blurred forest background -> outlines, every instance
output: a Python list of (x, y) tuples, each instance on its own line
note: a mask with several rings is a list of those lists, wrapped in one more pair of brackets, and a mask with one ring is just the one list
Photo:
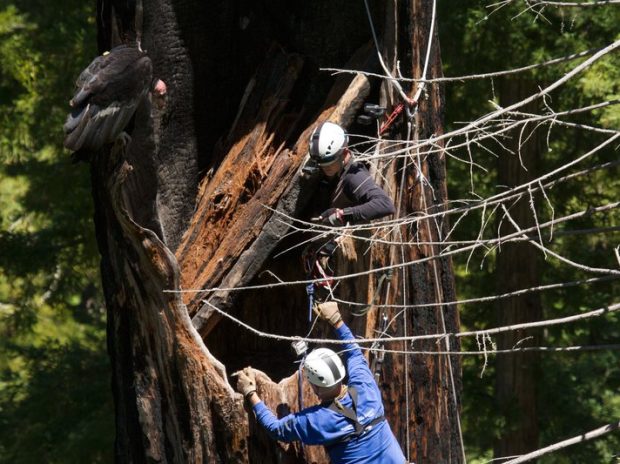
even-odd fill
[[(72, 165), (62, 145), (62, 127), (76, 76), (97, 55), (94, 2), (32, 0), (0, 1), (0, 464), (113, 462), (114, 412), (110, 389), (110, 368), (105, 345), (105, 310), (102, 297), (92, 215), (89, 170), (85, 164)], [(486, 1), (439, 1), (438, 23), (445, 76), (459, 76), (511, 69), (606, 45), (620, 38), (620, 5), (594, 8), (545, 8), (543, 17), (525, 9), (525, 1), (510, 2), (495, 11)], [(620, 416), (620, 352), (611, 350), (538, 353), (536, 357), (536, 400), (540, 447), (610, 423)], [(495, 399), (495, 363), (499, 356), (464, 356), (463, 426), (469, 462), (478, 464), (492, 460), (495, 439), (509, 432), (519, 411), (498, 408)], [(614, 210), (605, 214), (594, 214), (574, 221), (553, 239), (553, 251), (593, 267), (619, 268), (613, 251), (619, 244), (618, 213)], [(608, 162), (612, 165), (554, 188), (552, 201), (556, 217), (619, 200), (616, 144), (596, 154), (596, 164)], [(558, 112), (620, 98), (620, 58), (610, 54), (555, 92), (549, 104)], [(494, 109), (489, 100), (500, 103), (501, 78), (446, 82), (446, 130), (453, 129)], [(596, 284), (567, 287), (539, 294), (545, 319), (555, 318), (612, 304), (620, 286), (616, 280)], [(448, 159), (449, 197), (454, 200), (478, 195), (485, 198), (502, 189), (493, 152), (482, 149), (471, 154), (488, 171), (470, 169), (467, 164)], [(619, 316), (611, 314), (603, 318), (545, 329), (538, 346), (575, 346), (612, 344), (620, 342)], [(545, 127), (536, 171), (547, 172), (582, 155), (604, 139), (598, 134), (577, 129), (554, 131), (547, 144)], [(454, 259), (460, 300), (502, 293), (498, 285), (495, 253)], [(608, 463), (620, 452), (620, 436), (614, 434), (541, 459), (545, 463)], [(462, 330), (496, 327), (502, 301), (461, 305)], [(540, 284), (574, 281), (592, 276), (549, 257), (540, 266)], [(581, 61), (573, 60), (520, 73), (520, 80), (535, 88), (557, 80)], [(572, 116), (570, 121), (614, 130), (619, 128), (620, 110), (614, 105)], [(480, 221), (463, 219), (456, 237), (465, 240), (477, 236)], [(477, 350), (475, 339), (464, 343), (463, 350)], [(541, 220), (551, 214), (541, 211)]]

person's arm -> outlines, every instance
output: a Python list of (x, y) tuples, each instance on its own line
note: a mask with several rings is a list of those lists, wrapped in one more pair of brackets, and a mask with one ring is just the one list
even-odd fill
[(360, 222), (364, 222), (390, 215), (395, 213), (395, 208), (393, 203), (384, 190), (379, 187), (370, 176), (367, 170), (362, 165), (356, 165), (349, 170), (346, 174), (345, 192), (350, 199), (357, 204), (355, 206), (349, 207), (343, 209), (344, 221)]
[[(343, 344), (343, 350), (342, 355), (344, 359), (349, 379), (349, 383), (360, 381), (367, 381), (374, 378), (366, 360), (358, 344), (354, 342)], [(355, 337), (347, 325), (342, 322), (334, 328), (340, 340), (354, 340)]]
[(303, 442), (307, 442), (306, 435), (298, 419), (295, 414), (290, 414), (279, 420), (275, 415), (258, 396), (255, 392), (248, 399), (255, 413), (257, 421), (267, 432), (271, 438), (280, 441), (289, 442), (299, 440)]
[(306, 422), (301, 418), (297, 417), (297, 415), (291, 414), (279, 420), (259, 397), (256, 391), (256, 381), (254, 371), (248, 367), (236, 373), (238, 377), (237, 388), (252, 407), (256, 415), (257, 420), (266, 430), (271, 437), (276, 440), (288, 442), (297, 440), (308, 441), (306, 436), (307, 428), (302, 425)]
[[(349, 382), (373, 380), (373, 376), (369, 368), (365, 358), (358, 344), (352, 341), (342, 345), (342, 355), (345, 361), (347, 371), (349, 378)], [(318, 305), (317, 310), (318, 314), (334, 328), (340, 340), (355, 340), (354, 336), (348, 327), (343, 321), (338, 308), (337, 303), (332, 301)]]

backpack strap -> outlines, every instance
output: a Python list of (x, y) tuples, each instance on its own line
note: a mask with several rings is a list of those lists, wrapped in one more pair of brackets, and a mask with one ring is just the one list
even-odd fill
[(344, 416), (352, 422), (354, 426), (355, 430), (353, 433), (353, 435), (357, 436), (364, 432), (364, 427), (358, 422), (356, 411), (356, 407), (357, 393), (353, 387), (349, 387), (349, 392), (351, 396), (352, 400), (352, 404), (353, 408), (348, 407), (342, 404), (339, 400), (335, 399), (329, 404), (328, 408), (335, 412)]

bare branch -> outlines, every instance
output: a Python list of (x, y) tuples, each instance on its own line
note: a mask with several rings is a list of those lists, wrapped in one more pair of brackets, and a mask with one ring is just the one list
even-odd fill
[(546, 454), (548, 454), (575, 444), (581, 443), (601, 436), (611, 432), (616, 431), (620, 428), (620, 420), (591, 431), (557, 443), (519, 457), (519, 458), (504, 462), (504, 464), (518, 464), (530, 461)]
[(444, 333), (410, 336), (393, 337), (387, 338), (382, 337), (368, 338), (359, 338), (351, 340), (321, 339), (303, 337), (278, 335), (261, 331), (253, 327), (228, 313), (216, 307), (206, 300), (203, 300), (205, 304), (210, 306), (214, 311), (227, 318), (259, 337), (292, 342), (301, 340), (312, 343), (331, 344), (337, 344), (360, 343), (365, 344), (378, 342), (387, 343), (423, 340), (441, 340), (447, 337), (453, 337), (457, 338), (468, 337), (475, 337), (522, 330), (523, 329), (548, 327), (602, 316), (620, 311), (620, 303), (610, 305), (602, 308), (571, 316), (541, 321), (517, 324), (490, 329), (455, 333)]
[[(469, 80), (487, 79), (490, 78), (516, 74), (544, 67), (566, 62), (585, 57), (600, 50), (598, 47), (597, 49), (591, 49), (542, 62), (517, 68), (489, 73), (474, 74), (470, 75), (443, 77), (427, 79), (404, 78), (402, 77), (396, 80), (403, 82), (412, 82), (416, 83), (421, 82), (432, 83), (455, 82), (461, 82)], [(384, 75), (357, 70), (350, 70), (335, 68), (320, 68), (321, 71), (326, 71), (330, 72), (334, 75), (341, 74), (363, 74), (369, 77), (376, 77), (386, 79)]]
[(586, 7), (601, 7), (616, 4), (620, 4), (620, 0), (600, 0), (588, 2), (583, 1), (567, 2), (558, 1), (538, 0), (526, 0), (526, 2), (532, 6), (544, 5), (544, 6), (567, 7), (577, 7), (581, 8)]

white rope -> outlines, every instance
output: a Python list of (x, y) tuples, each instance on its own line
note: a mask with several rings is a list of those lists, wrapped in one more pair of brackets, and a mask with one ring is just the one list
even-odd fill
[[(438, 83), (461, 83), (468, 80), (472, 80), (485, 79), (515, 74), (573, 60), (591, 55), (593, 53), (600, 50), (600, 48), (595, 49), (591, 49), (561, 57), (552, 59), (544, 62), (512, 69), (488, 73), (476, 74), (461, 76), (454, 76), (425, 79), (415, 78), (407, 78), (403, 77), (395, 78), (400, 82), (415, 82)], [(320, 68), (321, 71), (325, 71), (332, 72), (334, 75), (339, 74), (359, 74), (370, 77), (375, 77), (385, 79), (385, 75), (360, 70), (333, 68)]]
[(459, 356), (463, 357), (468, 356), (485, 356), (491, 354), (501, 355), (502, 354), (510, 354), (518, 352), (566, 353), (586, 352), (597, 351), (615, 351), (620, 350), (620, 344), (606, 344), (602, 345), (580, 345), (561, 347), (540, 346), (524, 347), (520, 347), (508, 349), (490, 349), (462, 351), (439, 351), (417, 350), (398, 350), (382, 348), (373, 348), (361, 347), (361, 349), (371, 351), (369, 350), (393, 354), (426, 355), (442, 355)]
[(385, 64), (382, 56), (380, 52), (378, 39), (375, 30), (373, 21), (371, 15), (370, 9), (367, 0), (364, 0), (367, 15), (377, 54), (380, 64), (386, 75), (382, 77), (389, 80), (400, 95), (402, 99), (406, 102), (410, 103), (411, 99), (405, 93), (397, 79), (392, 75)]
[[(406, 426), (407, 460), (410, 461), (410, 445), (411, 441), (410, 436), (410, 417), (409, 413), (410, 407), (409, 399), (410, 393), (409, 371), (408, 366), (409, 362), (408, 355), (404, 355), (405, 366), (404, 370), (405, 382), (406, 422)], [(406, 158), (404, 162), (399, 188), (398, 211), (400, 212), (405, 183), (405, 176), (409, 160)], [(407, 301), (407, 268), (402, 268), (401, 274), (402, 276), (402, 299), (404, 305)], [(408, 337), (407, 328), (407, 315), (403, 313), (403, 332), (405, 337)], [(410, 119), (407, 124), (407, 140), (411, 139), (412, 123)], [(405, 262), (404, 248), (400, 246), (401, 258), (401, 262)], [(403, 239), (402, 234), (402, 230), (400, 227), (395, 229), (401, 240)], [(421, 185), (422, 190), (425, 187)], [(405, 342), (402, 343), (406, 346)]]

